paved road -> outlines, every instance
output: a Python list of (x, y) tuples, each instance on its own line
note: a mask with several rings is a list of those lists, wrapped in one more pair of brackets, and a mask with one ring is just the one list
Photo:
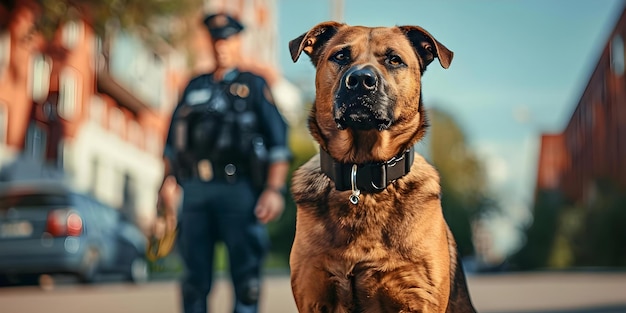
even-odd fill
[[(609, 313), (626, 312), (626, 273), (535, 273), (527, 274), (476, 275), (468, 277), (472, 297), (478, 312), (491, 313)], [(160, 281), (138, 286), (114, 283), (103, 283), (91, 286), (81, 286), (70, 283), (57, 284), (53, 287), (25, 287), (0, 289), (0, 313), (109, 313), (114, 312), (127, 313), (178, 313), (178, 285), (172, 281)], [(287, 275), (267, 277), (262, 306), (262, 313), (296, 313), (295, 307), (292, 299)], [(213, 313), (229, 313), (231, 295), (229, 282), (225, 280), (217, 280), (211, 297)]]

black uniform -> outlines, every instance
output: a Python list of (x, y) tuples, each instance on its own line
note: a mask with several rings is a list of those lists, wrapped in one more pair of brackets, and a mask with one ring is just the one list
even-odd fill
[(214, 243), (223, 240), (228, 250), (229, 266), (236, 294), (235, 313), (256, 312), (262, 262), (269, 249), (269, 242), (265, 226), (256, 220), (254, 209), (267, 173), (267, 164), (287, 160), (291, 157), (287, 142), (287, 126), (273, 102), (272, 96), (264, 79), (251, 73), (234, 70), (226, 74), (223, 82), (213, 82), (213, 74), (205, 74), (191, 80), (173, 114), (164, 153), (171, 163), (173, 172), (184, 192), (180, 220), (179, 245), (187, 270), (182, 286), (184, 312), (206, 312), (207, 298), (212, 283)]

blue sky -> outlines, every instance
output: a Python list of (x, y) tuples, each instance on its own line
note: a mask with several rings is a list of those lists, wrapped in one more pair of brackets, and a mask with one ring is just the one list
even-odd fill
[[(503, 249), (511, 249), (516, 243), (515, 225), (527, 219), (536, 177), (536, 163), (540, 133), (545, 132), (559, 132), (564, 128), (574, 109), (613, 27), (624, 6), (622, 0), (526, 0), (488, 1), (344, 0), (344, 22), (354, 25), (379, 26), (420, 25), (455, 53), (451, 66), (446, 71), (433, 62), (425, 74), (423, 81), (424, 102), (427, 107), (440, 107), (452, 113), (465, 131), (472, 146), (486, 163), (492, 190), (506, 205), (507, 215), (499, 221)], [(313, 84), (314, 69), (307, 58), (301, 58), (297, 64), (292, 63), (288, 53), (288, 41), (305, 32), (318, 23), (331, 19), (330, 4), (333, 0), (322, 1), (278, 0), (279, 62), (285, 76), (293, 81)]]

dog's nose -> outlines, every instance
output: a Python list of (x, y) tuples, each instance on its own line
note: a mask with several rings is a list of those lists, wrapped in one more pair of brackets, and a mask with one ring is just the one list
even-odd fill
[(378, 82), (377, 76), (372, 69), (368, 67), (363, 68), (350, 70), (345, 76), (345, 85), (348, 90), (357, 91), (361, 88), (366, 91), (371, 91), (376, 89)]

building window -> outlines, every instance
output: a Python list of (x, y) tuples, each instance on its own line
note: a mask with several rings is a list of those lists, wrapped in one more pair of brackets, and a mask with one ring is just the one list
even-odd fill
[(98, 186), (99, 178), (99, 161), (97, 157), (94, 157), (91, 162), (91, 182), (90, 187), (91, 185), (91, 191), (92, 195), (97, 195)]
[(84, 32), (84, 27), (83, 23), (79, 21), (74, 20), (68, 22), (63, 26), (62, 33), (62, 43), (65, 48), (71, 50), (78, 44), (80, 39), (82, 39)]
[(0, 75), (2, 74), (5, 68), (6, 68), (10, 58), (10, 42), (11, 40), (9, 32), (4, 32), (0, 33)]
[(78, 86), (77, 77), (73, 70), (67, 68), (62, 71), (60, 78), (60, 86), (59, 91), (58, 110), (59, 116), (67, 120), (72, 119), (76, 113), (76, 109), (78, 101)]
[(41, 128), (38, 124), (33, 122), (29, 125), (26, 138), (25, 147), (25, 153), (33, 158), (43, 160), (45, 156), (46, 151), (47, 139), (47, 135), (44, 129)]
[(594, 124), (593, 125), (594, 117), (593, 102), (588, 100), (585, 104), (584, 113), (585, 111), (585, 119), (586, 119), (584, 128), (589, 132), (593, 128)]
[(625, 69), (624, 42), (621, 36), (619, 34), (614, 36), (611, 42), (610, 57), (611, 68), (616, 76), (620, 76), (623, 74)]
[(65, 143), (62, 138), (60, 141), (59, 139), (59, 144), (57, 147), (57, 167), (62, 169), (64, 164), (65, 148)]
[(92, 67), (98, 72), (99, 72), (104, 69), (103, 68), (106, 62), (105, 62), (103, 53), (102, 44), (102, 40), (99, 36), (95, 36), (92, 42), (92, 46), (94, 50), (92, 61)]
[(59, 156), (62, 160), (62, 168), (65, 174), (69, 177), (75, 177), (77, 170), (77, 165), (75, 161), (75, 158), (72, 143), (62, 139), (59, 145), (60, 152), (57, 152), (61, 155)]
[(40, 103), (44, 101), (48, 96), (50, 76), (52, 67), (52, 63), (51, 59), (41, 54), (39, 54), (33, 58), (32, 69), (32, 87), (31, 91), (33, 100)]
[(7, 141), (8, 119), (8, 112), (7, 107), (4, 103), (0, 103), (0, 144), (4, 145)]
[(134, 180), (130, 174), (126, 173), (123, 178), (122, 203), (122, 210), (123, 214), (132, 221), (136, 220), (135, 219), (136, 195), (134, 185)]

